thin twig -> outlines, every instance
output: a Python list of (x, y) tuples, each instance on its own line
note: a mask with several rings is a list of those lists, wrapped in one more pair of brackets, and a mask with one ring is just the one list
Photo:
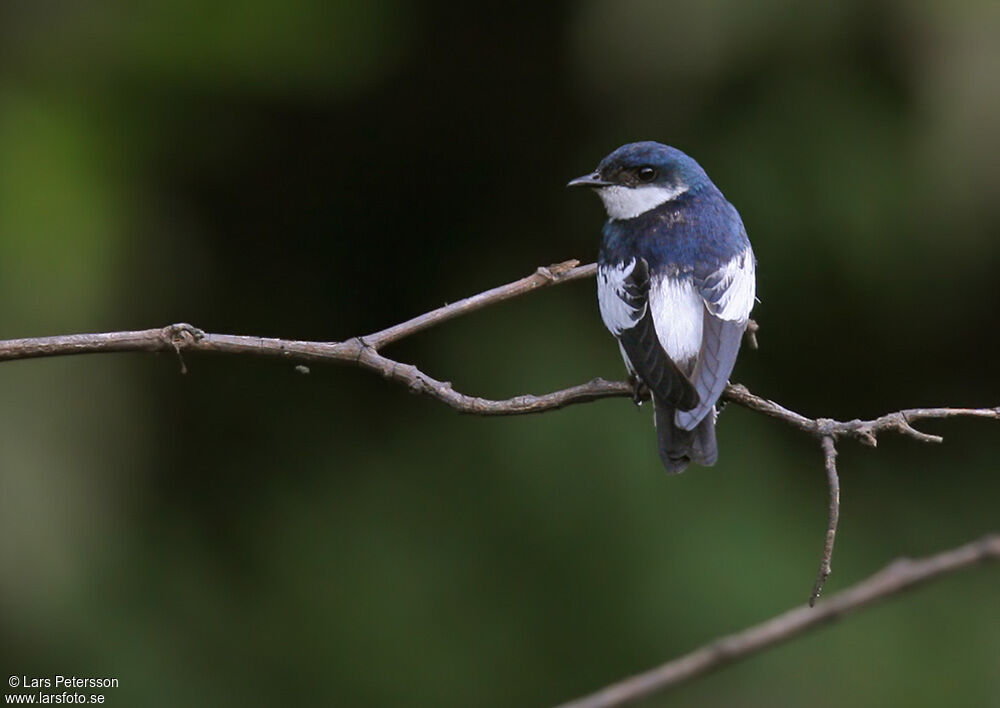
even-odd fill
[(757, 350), (759, 346), (757, 338), (757, 334), (760, 328), (758, 323), (751, 318), (748, 322), (745, 332), (745, 340), (750, 349)]
[(454, 318), (482, 308), (544, 287), (592, 276), (596, 273), (596, 264), (579, 266), (579, 260), (570, 260), (548, 266), (539, 267), (533, 274), (514, 282), (477, 294), (423, 314), (404, 322), (364, 337), (365, 342), (376, 349), (415, 333)]
[(867, 579), (830, 597), (813, 608), (803, 605), (737, 633), (720, 638), (688, 654), (609, 686), (591, 695), (563, 704), (559, 708), (613, 708), (626, 705), (784, 642), (804, 632), (842, 617), (864, 607), (940, 577), (983, 562), (1000, 560), (1000, 535), (994, 534), (933, 556), (915, 560), (897, 560)]
[(840, 496), (839, 491), (839, 480), (836, 464), (837, 451), (833, 437), (826, 435), (821, 439), (821, 446), (824, 454), (829, 490), (828, 523), (824, 547), (819, 572), (808, 604), (812, 608), (820, 596), (824, 585), (832, 571), (831, 563), (839, 517)]

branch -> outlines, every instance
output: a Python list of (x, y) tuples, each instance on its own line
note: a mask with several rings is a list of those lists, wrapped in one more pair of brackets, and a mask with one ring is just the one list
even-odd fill
[[(627, 382), (597, 379), (565, 389), (541, 395), (526, 394), (498, 401), (457, 392), (448, 381), (437, 380), (412, 364), (399, 362), (384, 355), (380, 349), (403, 338), (484, 307), (546, 287), (594, 276), (596, 264), (580, 266), (575, 259), (537, 269), (529, 276), (441, 307), (384, 330), (341, 342), (317, 342), (207, 333), (185, 322), (147, 330), (46, 337), (0, 341), (0, 361), (93, 353), (141, 351), (151, 352), (174, 351), (180, 359), (182, 372), (186, 371), (182, 353), (193, 352), (270, 357), (298, 363), (327, 362), (358, 366), (404, 386), (412, 393), (425, 394), (463, 413), (487, 416), (499, 416), (538, 413), (611, 397), (634, 397), (634, 387)], [(1000, 408), (925, 408), (896, 411), (872, 420), (837, 421), (823, 418), (809, 418), (752, 393), (741, 385), (728, 385), (723, 394), (723, 399), (782, 421), (817, 438), (824, 448), (831, 491), (829, 524), (820, 573), (811, 598), (814, 602), (829, 572), (839, 504), (833, 446), (839, 438), (850, 438), (874, 447), (879, 433), (893, 432), (924, 442), (941, 442), (943, 438), (916, 430), (911, 423), (920, 420), (955, 417), (977, 417), (1000, 419)], [(756, 347), (756, 322), (749, 330), (750, 345)]]
[(821, 439), (821, 446), (823, 450), (830, 494), (828, 513), (828, 523), (825, 543), (819, 571), (808, 605), (813, 608), (821, 593), (824, 585), (832, 571), (831, 562), (839, 516), (839, 478), (836, 466), (837, 451), (833, 437), (826, 435)]
[(818, 437), (849, 438), (871, 447), (877, 447), (877, 435), (883, 432), (893, 432), (923, 442), (942, 443), (943, 437), (927, 434), (913, 428), (910, 423), (921, 420), (960, 417), (976, 417), (1000, 420), (1000, 406), (974, 409), (942, 407), (906, 409), (886, 414), (871, 420), (856, 419), (844, 422), (823, 418), (812, 419), (790, 410), (772, 401), (753, 395), (744, 385), (727, 385), (723, 398), (745, 407), (783, 421), (793, 427)]
[(418, 316), (405, 322), (364, 337), (366, 343), (376, 349), (410, 335), (459, 316), (482, 308), (547, 286), (593, 276), (597, 270), (596, 263), (579, 267), (579, 260), (569, 260), (546, 267), (539, 267), (534, 274), (513, 282), (464, 299)]
[(623, 706), (701, 675), (748, 657), (860, 609), (941, 577), (980, 563), (1000, 560), (1000, 535), (990, 535), (960, 547), (918, 560), (899, 559), (863, 581), (838, 593), (814, 608), (801, 606), (740, 632), (720, 638), (694, 651), (646, 672), (607, 687), (589, 696), (563, 704), (558, 708), (608, 708)]
[[(567, 282), (594, 274), (594, 266), (581, 266), (542, 282), (536, 280), (537, 274), (491, 291), (493, 299), (488, 301), (476, 295), (377, 333), (340, 342), (321, 342), (209, 333), (184, 322), (147, 330), (0, 340), (0, 361), (114, 352), (196, 352), (277, 358), (296, 363), (342, 363), (367, 369), (403, 385), (413, 393), (427, 394), (463, 413), (492, 416), (538, 413), (606, 398), (632, 398), (635, 387), (626, 381), (609, 381), (602, 378), (542, 395), (525, 395), (496, 400), (457, 393), (448, 382), (437, 380), (416, 367), (384, 356), (372, 342), (381, 346), (476, 309), (549, 284)], [(1000, 408), (928, 408), (901, 410), (872, 420), (841, 422), (825, 418), (812, 419), (751, 393), (744, 385), (727, 385), (722, 399), (775, 418), (814, 436), (850, 437), (875, 447), (877, 433), (895, 432), (926, 442), (942, 442), (941, 437), (916, 431), (910, 421), (954, 417), (976, 417), (1000, 419)], [(533, 284), (525, 290), (524, 282), (531, 280)]]

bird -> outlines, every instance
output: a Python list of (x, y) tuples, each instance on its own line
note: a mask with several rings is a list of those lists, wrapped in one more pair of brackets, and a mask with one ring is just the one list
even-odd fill
[(569, 181), (568, 187), (593, 189), (603, 202), (607, 217), (602, 233), (597, 272), (599, 310), (604, 324), (617, 340), (639, 403), (643, 386), (651, 394), (660, 460), (668, 473), (681, 473), (691, 463), (709, 467), (717, 462), (716, 405), (731, 375), (756, 297), (756, 260), (740, 215), (696, 161), (680, 150), (652, 140), (625, 144), (607, 155), (593, 172)]

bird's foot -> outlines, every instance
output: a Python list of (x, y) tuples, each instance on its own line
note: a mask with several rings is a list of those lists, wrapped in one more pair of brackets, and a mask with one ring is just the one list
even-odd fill
[(633, 394), (632, 399), (636, 406), (641, 406), (644, 401), (650, 397), (650, 393), (648, 388), (637, 375), (631, 374), (628, 379), (629, 382), (633, 388)]

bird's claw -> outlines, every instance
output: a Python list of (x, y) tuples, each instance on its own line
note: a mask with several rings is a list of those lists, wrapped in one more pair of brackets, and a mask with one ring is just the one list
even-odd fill
[(633, 389), (632, 399), (635, 405), (640, 406), (649, 396), (649, 389), (635, 374), (631, 374), (628, 380)]

